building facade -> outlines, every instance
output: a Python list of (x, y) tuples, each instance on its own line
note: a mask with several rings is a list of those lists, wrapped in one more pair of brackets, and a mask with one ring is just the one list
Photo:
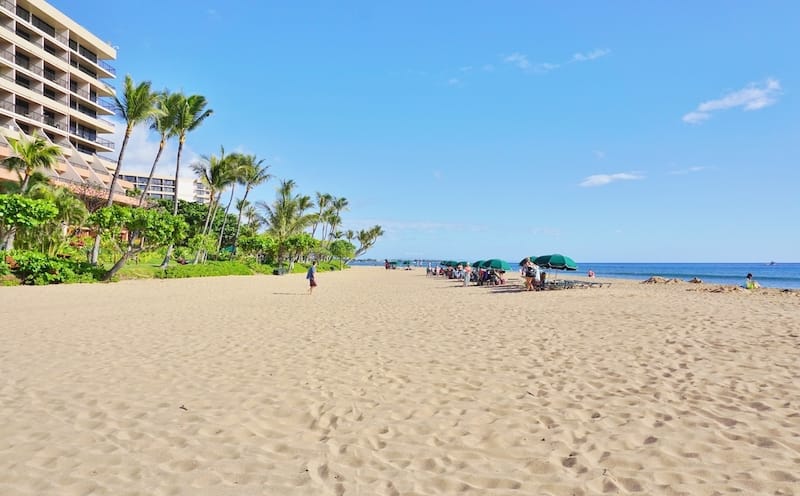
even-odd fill
[(211, 199), (210, 195), (210, 191), (207, 185), (201, 180), (201, 179), (197, 178), (193, 180), (193, 188), (192, 201), (203, 204), (209, 204)]
[[(115, 71), (107, 61), (116, 59), (116, 50), (43, 0), (0, 0), (0, 160), (11, 155), (8, 140), (36, 134), (59, 146), (62, 152), (53, 171), (46, 171), (53, 182), (74, 189), (93, 191), (99, 196), (107, 197), (115, 164), (97, 154), (114, 152), (114, 144), (110, 139), (115, 125), (107, 118), (115, 113), (113, 104), (114, 90), (106, 81), (116, 78)], [(122, 182), (115, 190), (114, 198), (117, 203), (134, 204), (133, 200), (125, 197), (124, 186), (130, 186)], [(16, 176), (0, 167), (0, 180), (16, 180)]]
[[(168, 199), (174, 201), (176, 192), (175, 189), (175, 181), (173, 177), (154, 176), (151, 181), (147, 193), (146, 197), (152, 199)], [(140, 191), (144, 191), (147, 186), (148, 176), (144, 176), (131, 174), (120, 174), (119, 179), (130, 183), (132, 187)]]

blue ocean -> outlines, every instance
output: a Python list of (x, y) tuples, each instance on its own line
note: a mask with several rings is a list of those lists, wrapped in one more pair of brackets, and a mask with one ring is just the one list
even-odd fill
[[(644, 280), (652, 276), (659, 276), (687, 281), (695, 277), (707, 284), (734, 285), (743, 285), (747, 274), (752, 273), (755, 280), (763, 287), (787, 289), (800, 289), (800, 263), (593, 263), (576, 261), (579, 268), (577, 273), (585, 276), (588, 270), (593, 270), (598, 277)], [(383, 266), (383, 260), (364, 260), (352, 263), (356, 265), (370, 265)], [(440, 260), (415, 260), (413, 266), (426, 267), (430, 263), (437, 265)], [(515, 268), (517, 263), (510, 261)]]

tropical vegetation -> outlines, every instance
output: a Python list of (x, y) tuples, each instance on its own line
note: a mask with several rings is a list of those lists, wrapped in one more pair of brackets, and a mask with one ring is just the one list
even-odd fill
[[(318, 270), (342, 270), (347, 262), (367, 252), (384, 233), (379, 225), (363, 230), (343, 230), (342, 214), (349, 209), (348, 199), (317, 191), (313, 197), (299, 192), (297, 183), (290, 179), (277, 180), (274, 201), (251, 201), (252, 190), (275, 179), (265, 159), (251, 154), (226, 152), (221, 145), (218, 153), (202, 157), (188, 166), (211, 193), (208, 204), (171, 200), (147, 200), (147, 192), (164, 149), (171, 139), (178, 140), (175, 174), (176, 193), (182, 165), (181, 160), (187, 136), (213, 114), (204, 96), (153, 91), (150, 81), (136, 83), (126, 75), (120, 97), (115, 98), (116, 113), (125, 123), (125, 131), (117, 159), (117, 167), (108, 189), (80, 190), (66, 188), (51, 181), (51, 170), (60, 158), (61, 149), (35, 133), (8, 140), (12, 153), (1, 164), (17, 174), (18, 182), (0, 183), (0, 285), (105, 281), (136, 277), (191, 277), (213, 275), (302, 272), (312, 261), (318, 261)], [(159, 145), (145, 189), (125, 192), (138, 200), (136, 207), (119, 206), (113, 202), (128, 143), (138, 124), (146, 123), (149, 131), (159, 134)], [(106, 195), (100, 203), (97, 194)]]

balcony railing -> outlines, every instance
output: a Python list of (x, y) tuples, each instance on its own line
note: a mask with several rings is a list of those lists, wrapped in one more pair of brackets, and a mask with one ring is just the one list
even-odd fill
[(94, 134), (87, 131), (80, 130), (75, 126), (69, 126), (69, 132), (74, 135), (78, 136), (88, 141), (94, 142), (104, 147), (114, 149), (114, 143), (108, 140), (98, 137)]

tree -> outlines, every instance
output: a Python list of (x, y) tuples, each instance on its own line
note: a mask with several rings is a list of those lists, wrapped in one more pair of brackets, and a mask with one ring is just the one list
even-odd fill
[(151, 82), (145, 81), (135, 85), (130, 75), (126, 75), (123, 86), (122, 98), (114, 96), (114, 110), (125, 122), (125, 131), (122, 144), (118, 155), (116, 168), (113, 175), (109, 190), (106, 206), (111, 206), (113, 202), (114, 192), (122, 168), (124, 155), (134, 128), (138, 124), (161, 114), (160, 108), (156, 104), (159, 94), (151, 92)]
[(371, 228), (366, 230), (361, 230), (358, 232), (356, 237), (360, 244), (360, 245), (352, 257), (355, 258), (363, 254), (374, 245), (378, 238), (385, 233), (379, 225), (376, 225)]
[(61, 153), (61, 149), (57, 146), (51, 144), (44, 138), (34, 132), (30, 138), (22, 137), (18, 139), (7, 138), (12, 151), (13, 155), (3, 160), (3, 164), (7, 169), (16, 173), (19, 179), (19, 192), (23, 194), (27, 192), (32, 175), (37, 168), (52, 169)]
[(264, 202), (258, 202), (257, 206), (265, 212), (264, 219), (268, 227), (269, 234), (274, 237), (277, 245), (277, 256), (279, 264), (284, 260), (286, 252), (286, 243), (289, 237), (303, 231), (313, 220), (313, 215), (305, 214), (311, 203), (310, 197), (293, 194), (296, 185), (293, 180), (283, 180), (277, 190), (277, 197), (274, 203), (270, 205)]
[(255, 187), (266, 182), (273, 177), (268, 173), (269, 165), (262, 165), (264, 159), (257, 159), (255, 155), (244, 155), (242, 158), (242, 168), (240, 178), (245, 187), (245, 192), (240, 205), (237, 205), (238, 209), (236, 232), (233, 243), (235, 253), (239, 235), (240, 233), (242, 216), (246, 206), (248, 206), (247, 198), (251, 190)]
[(80, 226), (88, 216), (88, 211), (84, 204), (69, 189), (62, 187), (53, 188), (45, 184), (38, 184), (31, 187), (29, 192), (30, 198), (46, 200), (54, 204), (57, 209), (57, 215), (33, 229), (26, 229), (21, 232), (22, 237), (18, 237), (20, 246), (27, 244), (31, 249), (35, 249), (50, 256), (57, 256), (68, 246), (70, 234), (69, 230), (70, 226)]
[[(314, 236), (319, 223), (323, 221), (323, 215), (325, 211), (328, 207), (333, 199), (332, 195), (326, 193), (316, 192), (316, 203), (318, 210), (316, 217), (314, 221), (311, 234)], [(324, 232), (323, 237), (324, 239)]]
[[(224, 147), (220, 146), (220, 156), (204, 156), (201, 161), (191, 164), (191, 168), (199, 177), (209, 190), (210, 196), (209, 208), (201, 235), (206, 236), (212, 229), (222, 194), (225, 188), (234, 181), (233, 169), (237, 159), (235, 156), (226, 156)], [(203, 255), (207, 250), (203, 249), (198, 249), (195, 258), (194, 263), (198, 263)], [(197, 246), (205, 247), (205, 243)]]
[(349, 204), (348, 200), (343, 197), (339, 198), (334, 198), (331, 204), (332, 214), (330, 217), (330, 225), (329, 238), (335, 232), (337, 227), (341, 224), (341, 212), (348, 210)]
[(0, 195), (0, 250), (13, 250), (15, 235), (18, 229), (32, 229), (53, 218), (58, 214), (58, 209), (51, 201), (27, 198), (21, 195)]
[(150, 129), (159, 133), (160, 136), (159, 147), (151, 168), (145, 187), (140, 196), (138, 206), (142, 206), (146, 197), (147, 192), (150, 188), (156, 168), (167, 142), (178, 111), (180, 99), (179, 95), (171, 94), (167, 91), (157, 94), (156, 100), (156, 106), (159, 112), (151, 116)]
[(131, 257), (145, 250), (167, 245), (184, 237), (188, 226), (182, 218), (159, 209), (151, 209), (131, 208), (114, 205), (110, 207), (104, 207), (91, 215), (90, 222), (107, 234), (118, 237), (123, 229), (128, 231), (126, 246), (122, 254), (109, 271), (103, 275), (102, 280), (110, 280), (125, 264)]
[(329, 249), (332, 256), (339, 259), (340, 263), (340, 270), (342, 267), (345, 259), (352, 259), (354, 256), (356, 251), (356, 247), (348, 241), (341, 239), (331, 242)]
[[(178, 93), (175, 120), (169, 136), (177, 136), (179, 143), (176, 161), (175, 176), (175, 189), (176, 193), (173, 208), (173, 215), (177, 215), (178, 207), (178, 192), (181, 156), (186, 139), (186, 134), (194, 130), (202, 124), (205, 119), (214, 113), (211, 109), (206, 109), (207, 103), (206, 98), (200, 95), (193, 95), (186, 97), (182, 94)], [(170, 244), (168, 248), (164, 259), (161, 265), (164, 269), (168, 265), (174, 245)]]

